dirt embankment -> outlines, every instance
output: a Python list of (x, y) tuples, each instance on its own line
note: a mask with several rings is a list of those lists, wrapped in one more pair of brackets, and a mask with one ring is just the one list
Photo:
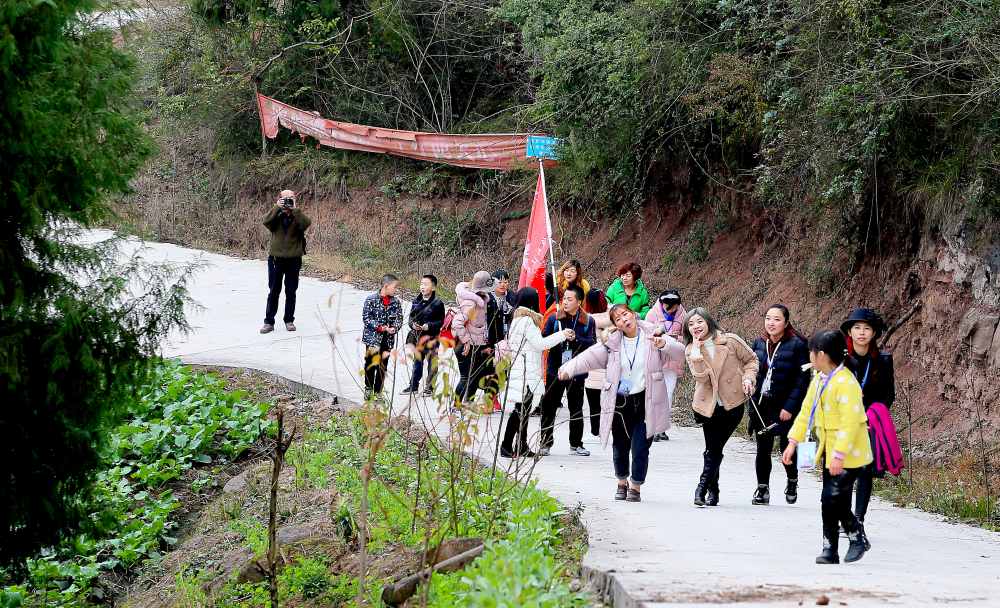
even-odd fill
[[(994, 464), (1000, 462), (1000, 333), (1000, 245), (983, 230), (971, 229), (966, 208), (958, 203), (938, 209), (906, 247), (881, 247), (863, 259), (847, 263), (834, 245), (833, 212), (813, 218), (771, 217), (736, 189), (720, 187), (705, 190), (699, 202), (667, 200), (628, 210), (560, 205), (558, 194), (550, 193), (557, 265), (566, 259), (579, 258), (593, 287), (607, 288), (620, 262), (633, 259), (643, 265), (645, 286), (654, 296), (667, 287), (680, 289), (686, 306), (702, 305), (715, 312), (721, 324), (751, 340), (762, 331), (762, 318), (768, 304), (781, 301), (791, 309), (795, 325), (807, 333), (838, 325), (855, 306), (870, 306), (883, 314), (890, 326), (916, 306), (915, 312), (893, 334), (887, 348), (895, 355), (897, 398), (893, 411), (902, 434), (912, 419), (915, 456), (940, 464), (967, 447), (985, 448)], [(440, 294), (450, 298), (457, 281), (467, 280), (476, 269), (507, 268), (516, 283), (535, 181), (535, 174), (484, 174), (394, 160), (356, 161), (326, 151), (305, 153), (306, 159), (289, 156), (221, 169), (199, 157), (202, 145), (193, 137), (165, 151), (163, 162), (136, 181), (137, 193), (122, 206), (120, 226), (153, 238), (248, 257), (266, 256), (267, 233), (259, 220), (284, 187), (298, 191), (302, 209), (311, 217), (306, 273), (334, 279), (346, 274), (363, 284), (390, 270), (402, 276), (404, 287), (414, 288), (421, 274), (430, 272), (441, 278)]]

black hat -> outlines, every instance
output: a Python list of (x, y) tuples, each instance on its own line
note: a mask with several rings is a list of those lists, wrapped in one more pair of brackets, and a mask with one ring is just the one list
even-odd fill
[(676, 304), (679, 305), (681, 304), (681, 298), (678, 291), (673, 289), (663, 291), (659, 298), (660, 303), (668, 306)]
[(845, 336), (849, 336), (850, 329), (856, 322), (865, 322), (872, 326), (874, 333), (873, 340), (877, 340), (887, 328), (881, 316), (877, 314), (869, 308), (857, 308), (853, 310), (848, 319), (841, 324), (841, 331)]

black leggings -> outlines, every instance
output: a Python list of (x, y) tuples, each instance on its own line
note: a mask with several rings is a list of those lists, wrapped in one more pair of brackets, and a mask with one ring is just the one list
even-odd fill
[(850, 534), (856, 532), (860, 526), (859, 521), (851, 510), (851, 493), (852, 487), (860, 471), (858, 468), (844, 468), (842, 474), (835, 476), (831, 475), (829, 469), (823, 468), (823, 475), (824, 484), (821, 496), (821, 509), (824, 532), (827, 538), (835, 539), (838, 534), (838, 527), (843, 526), (844, 530)]
[(726, 444), (744, 416), (745, 407), (741, 405), (728, 411), (721, 406), (717, 404), (711, 418), (698, 417), (703, 424), (702, 429), (704, 434), (706, 451), (721, 455)]
[(601, 404), (601, 389), (585, 388), (585, 391), (590, 413), (590, 431), (593, 436), (598, 436), (600, 432)]
[[(771, 432), (765, 434), (756, 436), (757, 447), (756, 460), (756, 472), (758, 484), (769, 485), (770, 476), (772, 469), (772, 451), (775, 437)], [(794, 461), (789, 465), (783, 465), (788, 480), (797, 479), (797, 467)], [(779, 446), (783, 453), (789, 442), (787, 437), (783, 435), (778, 435)]]

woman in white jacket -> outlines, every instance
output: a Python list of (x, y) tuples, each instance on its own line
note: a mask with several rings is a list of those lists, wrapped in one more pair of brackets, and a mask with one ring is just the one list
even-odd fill
[[(564, 330), (543, 338), (541, 334), (542, 316), (538, 310), (539, 296), (535, 288), (525, 287), (517, 292), (518, 307), (514, 313), (507, 340), (511, 362), (511, 372), (508, 378), (508, 384), (511, 395), (522, 395), (509, 417), (500, 450), (500, 455), (507, 458), (535, 456), (527, 444), (527, 427), (528, 415), (536, 394), (540, 396), (543, 391), (541, 373), (541, 353), (558, 345), (572, 336), (572, 330)], [(518, 438), (516, 451), (514, 445), (515, 434)]]

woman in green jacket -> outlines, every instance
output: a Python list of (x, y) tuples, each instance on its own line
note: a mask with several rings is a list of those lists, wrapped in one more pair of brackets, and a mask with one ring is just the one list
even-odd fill
[(650, 308), (648, 294), (641, 280), (642, 270), (641, 265), (630, 261), (619, 266), (617, 273), (618, 277), (612, 284), (608, 290), (606, 296), (610, 308), (617, 304), (625, 304), (638, 315), (640, 319), (645, 319), (646, 315)]

